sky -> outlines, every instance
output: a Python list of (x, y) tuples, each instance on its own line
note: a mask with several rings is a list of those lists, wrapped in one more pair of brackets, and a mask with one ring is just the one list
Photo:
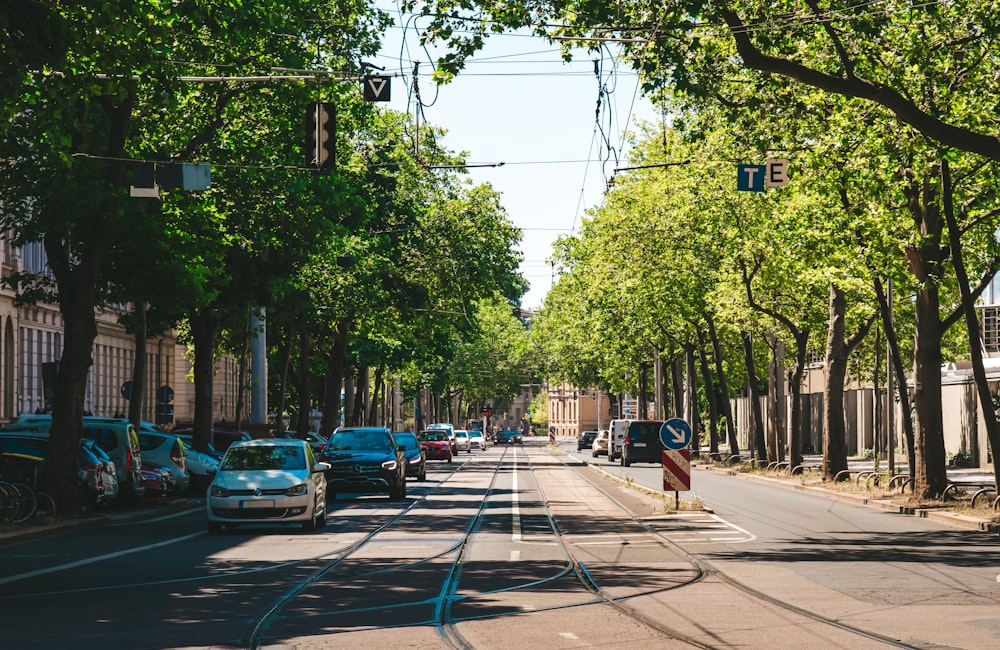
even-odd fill
[[(588, 209), (599, 206), (616, 167), (627, 166), (623, 133), (637, 129), (637, 120), (656, 121), (659, 116), (637, 87), (638, 77), (625, 63), (614, 64), (614, 51), (575, 54), (572, 63), (562, 62), (556, 45), (524, 33), (490, 36), (484, 50), (468, 61), (465, 69), (453, 82), (437, 88), (430, 77), (437, 52), (422, 49), (411, 15), (402, 14), (387, 0), (376, 4), (394, 16), (398, 25), (386, 33), (380, 55), (365, 60), (386, 69), (378, 74), (392, 75), (390, 108), (415, 115), (413, 64), (419, 62), (417, 84), (423, 109), (419, 120), (448, 130), (442, 145), (454, 152), (466, 152), (469, 165), (504, 165), (469, 168), (470, 176), (475, 183), (488, 183), (499, 191), (511, 222), (523, 231), (521, 271), (531, 285), (521, 304), (526, 308), (539, 308), (552, 283), (553, 271), (549, 260), (556, 237), (578, 231)], [(595, 75), (595, 58), (602, 76)]]

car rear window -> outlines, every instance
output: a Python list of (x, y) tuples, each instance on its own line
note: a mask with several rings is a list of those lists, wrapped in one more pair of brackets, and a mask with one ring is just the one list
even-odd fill
[(662, 423), (657, 421), (634, 421), (629, 424), (629, 428), (628, 435), (630, 439), (643, 442), (651, 443), (659, 441), (659, 433)]
[(103, 427), (85, 427), (83, 431), (83, 437), (93, 440), (103, 449), (107, 452), (113, 452), (119, 445), (118, 437), (115, 431), (111, 429)]
[(398, 445), (406, 446), (409, 449), (413, 449), (418, 445), (416, 437), (413, 433), (403, 432), (394, 434), (394, 436)]

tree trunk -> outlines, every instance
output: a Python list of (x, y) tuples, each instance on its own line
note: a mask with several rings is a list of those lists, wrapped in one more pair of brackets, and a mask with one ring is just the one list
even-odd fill
[(308, 328), (303, 327), (299, 333), (298, 341), (299, 347), (298, 388), (299, 392), (297, 422), (295, 429), (300, 433), (311, 431), (312, 394), (310, 364), (310, 341)]
[(921, 237), (918, 245), (906, 248), (911, 268), (919, 283), (915, 299), (914, 398), (916, 410), (914, 450), (915, 458), (913, 495), (917, 499), (938, 499), (947, 487), (946, 463), (943, 430), (941, 379), (941, 340), (945, 330), (940, 317), (939, 283), (942, 272), (942, 259), (945, 253), (941, 243), (943, 223), (937, 203), (936, 188), (937, 169), (932, 169), (918, 182), (910, 171), (904, 191), (910, 213), (919, 229)]
[(709, 427), (708, 432), (709, 442), (709, 457), (714, 460), (719, 460), (718, 436), (719, 412), (716, 388), (716, 384), (709, 368), (706, 338), (705, 331), (700, 328), (698, 332), (700, 365), (709, 409)]
[(290, 370), (290, 364), (295, 337), (295, 333), (294, 324), (288, 323), (285, 341), (280, 346), (281, 349), (279, 382), (276, 393), (277, 403), (276, 405), (275, 428), (281, 430), (292, 427), (290, 422), (286, 425), (284, 418), (286, 406), (288, 381)]
[(784, 408), (782, 387), (783, 350), (783, 345), (772, 331), (769, 335), (769, 341), (772, 352), (771, 362), (769, 366), (769, 382), (768, 401), (769, 405), (768, 432), (768, 463), (783, 462), (784, 456), (782, 443), (783, 437), (783, 426), (782, 409)]
[(706, 320), (709, 336), (712, 343), (717, 380), (722, 397), (721, 402), (721, 412), (725, 420), (729, 446), (729, 457), (740, 456), (740, 448), (735, 426), (727, 381), (725, 374), (722, 349), (721, 343), (712, 317), (706, 314)]
[[(379, 364), (376, 370), (374, 382), (372, 384), (373, 387), (368, 422), (374, 426), (379, 422), (379, 405), (383, 403), (384, 386), (385, 362)], [(389, 418), (383, 417), (383, 425)]]
[(355, 426), (365, 426), (369, 424), (365, 419), (365, 416), (370, 397), (369, 375), (370, 369), (366, 364), (358, 369), (352, 420)]
[(807, 347), (809, 334), (808, 330), (797, 330), (794, 334), (796, 345), (796, 363), (791, 377), (790, 386), (792, 401), (791, 415), (792, 421), (789, 430), (789, 444), (788, 455), (790, 468), (797, 468), (803, 463), (802, 452), (802, 422), (801, 413), (802, 407), (801, 388), (808, 352)]
[(250, 348), (250, 342), (249, 311), (247, 317), (246, 324), (243, 330), (238, 362), (234, 429), (241, 429), (243, 413), (245, 409), (245, 396), (248, 372), (247, 368)]
[[(78, 459), (88, 375), (92, 362), (93, 345), (97, 335), (96, 316), (96, 287), (108, 258), (114, 217), (121, 211), (122, 195), (121, 191), (110, 191), (100, 210), (100, 214), (80, 215), (92, 224), (82, 247), (75, 250), (68, 246), (62, 232), (50, 232), (45, 235), (43, 242), (50, 268), (56, 280), (60, 311), (63, 318), (63, 348), (56, 379), (55, 395), (52, 401), (52, 419), (46, 463), (46, 490), (59, 506), (62, 512), (70, 515), (77, 514), (81, 507), (77, 482)], [(135, 99), (130, 92), (119, 104), (105, 103), (110, 125), (107, 141), (106, 179), (108, 188), (124, 188), (124, 146), (128, 136)], [(86, 123), (86, 115), (81, 115), (80, 124)], [(85, 112), (89, 105), (83, 104), (80, 111)], [(74, 142), (76, 148), (82, 143)]]
[[(905, 441), (908, 458), (908, 473), (912, 480), (916, 464), (915, 455), (913, 418), (910, 405), (909, 392), (906, 374), (892, 320), (892, 315), (884, 289), (877, 275), (874, 279), (874, 285), (879, 304), (883, 327), (889, 346), (893, 369), (896, 380), (897, 395), (899, 400)], [(889, 408), (894, 408), (890, 400)], [(889, 453), (895, 453), (895, 449), (891, 449)]]
[(756, 369), (752, 336), (748, 331), (744, 330), (741, 333), (745, 363), (746, 367), (749, 392), (751, 422), (753, 430), (755, 456), (761, 463), (766, 463), (768, 459), (767, 448), (765, 437), (765, 430), (761, 408), (761, 401), (762, 393)]
[(845, 330), (846, 300), (843, 293), (834, 283), (830, 283), (828, 340), (826, 350), (827, 376), (824, 394), (825, 407), (824, 412), (823, 461), (822, 469), (824, 480), (833, 480), (839, 472), (848, 469), (845, 419), (844, 410), (844, 387), (847, 371), (848, 349), (844, 340)]
[[(942, 168), (944, 213), (948, 229), (952, 264), (956, 273), (956, 278), (961, 293), (963, 310), (968, 332), (973, 370), (990, 448), (994, 450), (1000, 449), (1000, 431), (983, 361), (982, 338), (978, 316), (975, 311), (975, 297), (972, 293), (967, 272), (965, 268), (961, 240), (961, 236), (954, 210), (951, 175), (948, 160), (942, 160)], [(1000, 463), (994, 462), (994, 488), (1000, 487)]]
[(671, 380), (673, 415), (675, 417), (682, 417), (683, 411), (683, 370), (681, 365), (683, 361), (679, 356), (671, 361)]
[(196, 450), (207, 452), (211, 441), (214, 422), (214, 387), (216, 340), (218, 318), (215, 303), (207, 305), (189, 316), (189, 320), (194, 350), (194, 361), (193, 374), (195, 398), (193, 432), (193, 445)]
[[(320, 429), (320, 434), (327, 438), (336, 429), (339, 423), (341, 404), (341, 396), (344, 386), (344, 377), (347, 364), (348, 330), (350, 324), (346, 321), (341, 321), (335, 328), (333, 338), (333, 347), (328, 357), (323, 413)], [(345, 417), (348, 412), (345, 404)]]
[[(133, 311), (135, 320), (134, 351), (134, 360), (127, 416), (130, 422), (138, 429), (142, 416), (142, 406), (146, 389), (145, 383), (147, 362), (147, 305), (141, 300), (133, 304)], [(155, 419), (159, 425), (159, 404), (157, 399)]]
[(648, 395), (648, 365), (640, 362), (639, 367), (637, 404), (637, 413), (638, 419), (648, 419), (647, 397)]

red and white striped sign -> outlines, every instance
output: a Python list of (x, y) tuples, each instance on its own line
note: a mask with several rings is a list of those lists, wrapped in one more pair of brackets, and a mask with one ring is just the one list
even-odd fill
[(663, 491), (690, 491), (690, 460), (691, 454), (690, 449), (681, 449), (679, 450), (662, 450), (663, 482)]

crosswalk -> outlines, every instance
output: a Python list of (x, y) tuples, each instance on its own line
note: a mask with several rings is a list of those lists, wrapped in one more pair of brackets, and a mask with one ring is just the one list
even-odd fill
[(693, 511), (691, 512), (679, 512), (643, 518), (643, 522), (654, 527), (659, 533), (673, 542), (680, 544), (719, 543), (744, 543), (756, 539), (755, 535), (711, 512)]

